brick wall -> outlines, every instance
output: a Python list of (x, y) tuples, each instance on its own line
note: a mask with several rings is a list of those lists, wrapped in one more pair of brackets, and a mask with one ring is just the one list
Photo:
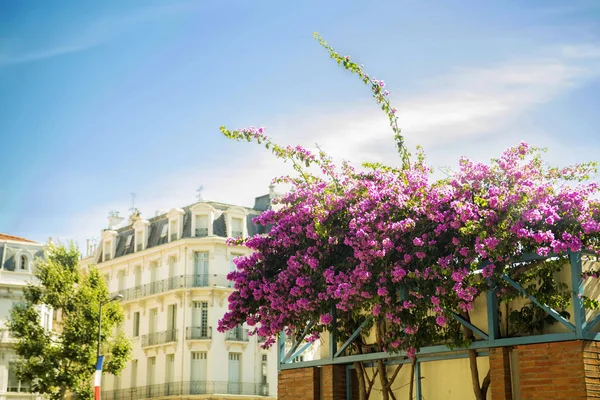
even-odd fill
[(308, 368), (303, 368), (279, 371), (278, 378), (278, 400), (320, 400), (320, 372), (318, 368), (312, 367)]
[(501, 347), (503, 348), (491, 348), (489, 352), (490, 372), (490, 379), (491, 385), (489, 389), (493, 400), (512, 400), (511, 370), (510, 367), (510, 352), (509, 348)]
[(585, 381), (588, 398), (600, 398), (600, 342), (585, 342), (584, 345), (583, 357), (585, 376)]
[[(518, 363), (511, 371), (510, 348), (493, 348), (489, 350), (491, 387), (490, 392), (492, 400), (510, 400), (514, 398), (511, 386), (511, 373), (518, 374), (518, 385), (514, 390), (519, 392), (521, 400), (545, 400), (549, 399), (566, 400), (600, 399), (600, 342), (570, 341), (515, 346), (512, 350), (517, 353)], [(345, 400), (346, 380), (345, 365), (330, 365), (319, 368), (304, 368), (279, 371), (278, 396), (280, 400)], [(356, 389), (358, 385), (353, 376), (352, 388)], [(357, 394), (353, 391), (353, 398), (357, 398)], [(470, 385), (470, 381), (465, 381), (465, 385)]]
[(321, 367), (321, 394), (323, 400), (346, 400), (346, 367), (343, 365), (329, 365)]
[(586, 379), (584, 371), (583, 354), (584, 341), (569, 341), (516, 346), (515, 350), (518, 352), (519, 364), (520, 392), (522, 400), (566, 399), (570, 400), (587, 399), (586, 388)]

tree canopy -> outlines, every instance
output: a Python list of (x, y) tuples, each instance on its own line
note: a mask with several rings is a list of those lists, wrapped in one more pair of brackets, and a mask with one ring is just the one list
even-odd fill
[[(38, 281), (30, 284), (24, 290), (24, 302), (16, 305), (11, 312), (12, 319), (9, 324), (11, 335), (16, 338), (15, 350), (21, 359), (16, 370), (20, 379), (31, 382), (32, 391), (46, 395), (52, 399), (64, 399), (68, 392), (75, 393), (81, 399), (93, 399), (92, 379), (95, 370), (98, 335), (98, 321), (99, 303), (107, 300), (109, 296), (105, 282), (100, 276), (97, 269), (92, 267), (86, 272), (82, 271), (79, 264), (80, 254), (78, 249), (72, 245), (68, 247), (49, 243), (45, 260), (38, 260), (34, 273)], [(121, 334), (116, 334), (116, 328), (123, 320), (122, 308), (118, 303), (113, 302), (103, 305), (102, 322), (102, 352), (106, 357), (104, 371), (117, 375), (121, 371), (129, 357), (131, 349), (129, 341)], [(39, 308), (42, 304), (54, 310), (60, 318), (54, 330), (46, 330), (40, 322)]]

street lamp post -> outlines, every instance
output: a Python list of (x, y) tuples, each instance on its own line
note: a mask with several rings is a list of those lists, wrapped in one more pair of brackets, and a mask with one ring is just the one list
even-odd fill
[(118, 294), (105, 301), (101, 301), (99, 305), (98, 326), (98, 332), (97, 355), (97, 362), (94, 383), (94, 392), (96, 400), (100, 400), (100, 388), (102, 372), (103, 357), (100, 355), (101, 349), (101, 340), (102, 306), (113, 301), (121, 300), (124, 296), (122, 294)]

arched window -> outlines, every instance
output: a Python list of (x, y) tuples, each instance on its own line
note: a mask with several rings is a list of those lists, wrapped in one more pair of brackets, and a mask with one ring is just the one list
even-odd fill
[(21, 255), (20, 257), (20, 261), (19, 266), (21, 270), (26, 270), (27, 268), (27, 257), (25, 255)]

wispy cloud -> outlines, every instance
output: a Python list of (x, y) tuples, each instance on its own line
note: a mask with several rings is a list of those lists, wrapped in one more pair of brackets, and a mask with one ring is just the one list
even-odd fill
[[(581, 154), (586, 160), (600, 150), (600, 146), (574, 147), (565, 149), (558, 140), (539, 130), (531, 128), (496, 136), (498, 132), (507, 129), (516, 118), (537, 106), (554, 99), (600, 75), (600, 55), (597, 47), (589, 45), (571, 45), (553, 49), (553, 53), (532, 57), (523, 57), (494, 66), (465, 68), (444, 76), (432, 79), (425, 90), (398, 104), (401, 125), (409, 147), (413, 149), (418, 143), (424, 146), (431, 164), (435, 166), (456, 165), (457, 158), (463, 154), (482, 161), (498, 155), (499, 151), (524, 139), (534, 144), (557, 149), (549, 155), (550, 161), (561, 163), (574, 161), (565, 158), (566, 150)], [(272, 137), (279, 143), (299, 143), (312, 148), (316, 142), (338, 160), (347, 159), (353, 162), (378, 161), (394, 165), (399, 162), (385, 116), (372, 103), (366, 103), (355, 108), (333, 112), (318, 110), (303, 110), (293, 115), (280, 116), (264, 123)], [(159, 178), (143, 193), (138, 193), (138, 206), (146, 217), (152, 217), (155, 211), (194, 203), (194, 190), (201, 184), (207, 188), (204, 198), (231, 203), (252, 205), (253, 197), (266, 193), (271, 178), (291, 172), (291, 167), (266, 154), (266, 150), (255, 147), (248, 149), (244, 159), (233, 160), (225, 166), (207, 172), (195, 171)], [(109, 210), (116, 209), (124, 213), (128, 207), (126, 198), (122, 201), (100, 206), (83, 215), (75, 215), (64, 228), (65, 236), (81, 240), (86, 237), (98, 236), (99, 229), (106, 225), (106, 216)]]
[[(157, 7), (139, 9), (128, 14), (113, 14), (100, 17), (85, 24), (78, 30), (63, 33), (62, 37), (52, 42), (33, 45), (24, 42), (18, 38), (14, 38), (6, 43), (13, 44), (9, 49), (7, 45), (0, 47), (0, 67), (37, 61), (79, 52), (90, 49), (107, 42), (120, 34), (124, 30), (132, 25), (149, 21), (190, 10), (194, 5), (189, 2), (177, 2)], [(40, 34), (35, 36), (37, 40), (45, 35)]]
[[(541, 104), (549, 102), (600, 75), (600, 47), (585, 44), (556, 47), (538, 56), (521, 57), (494, 66), (462, 68), (447, 75), (431, 79), (425, 90), (412, 96), (403, 94), (407, 100), (396, 104), (399, 110), (399, 122), (409, 146), (413, 148), (419, 143), (427, 150), (458, 142), (468, 145), (471, 140), (488, 136), (502, 130), (511, 124), (516, 118)], [(316, 111), (309, 116), (305, 115), (282, 118), (274, 123), (272, 133), (284, 137), (283, 141), (293, 139), (307, 145), (316, 142), (339, 158), (361, 161), (377, 159), (384, 162), (397, 161), (386, 117), (372, 104), (366, 104), (356, 109), (331, 113)]]

